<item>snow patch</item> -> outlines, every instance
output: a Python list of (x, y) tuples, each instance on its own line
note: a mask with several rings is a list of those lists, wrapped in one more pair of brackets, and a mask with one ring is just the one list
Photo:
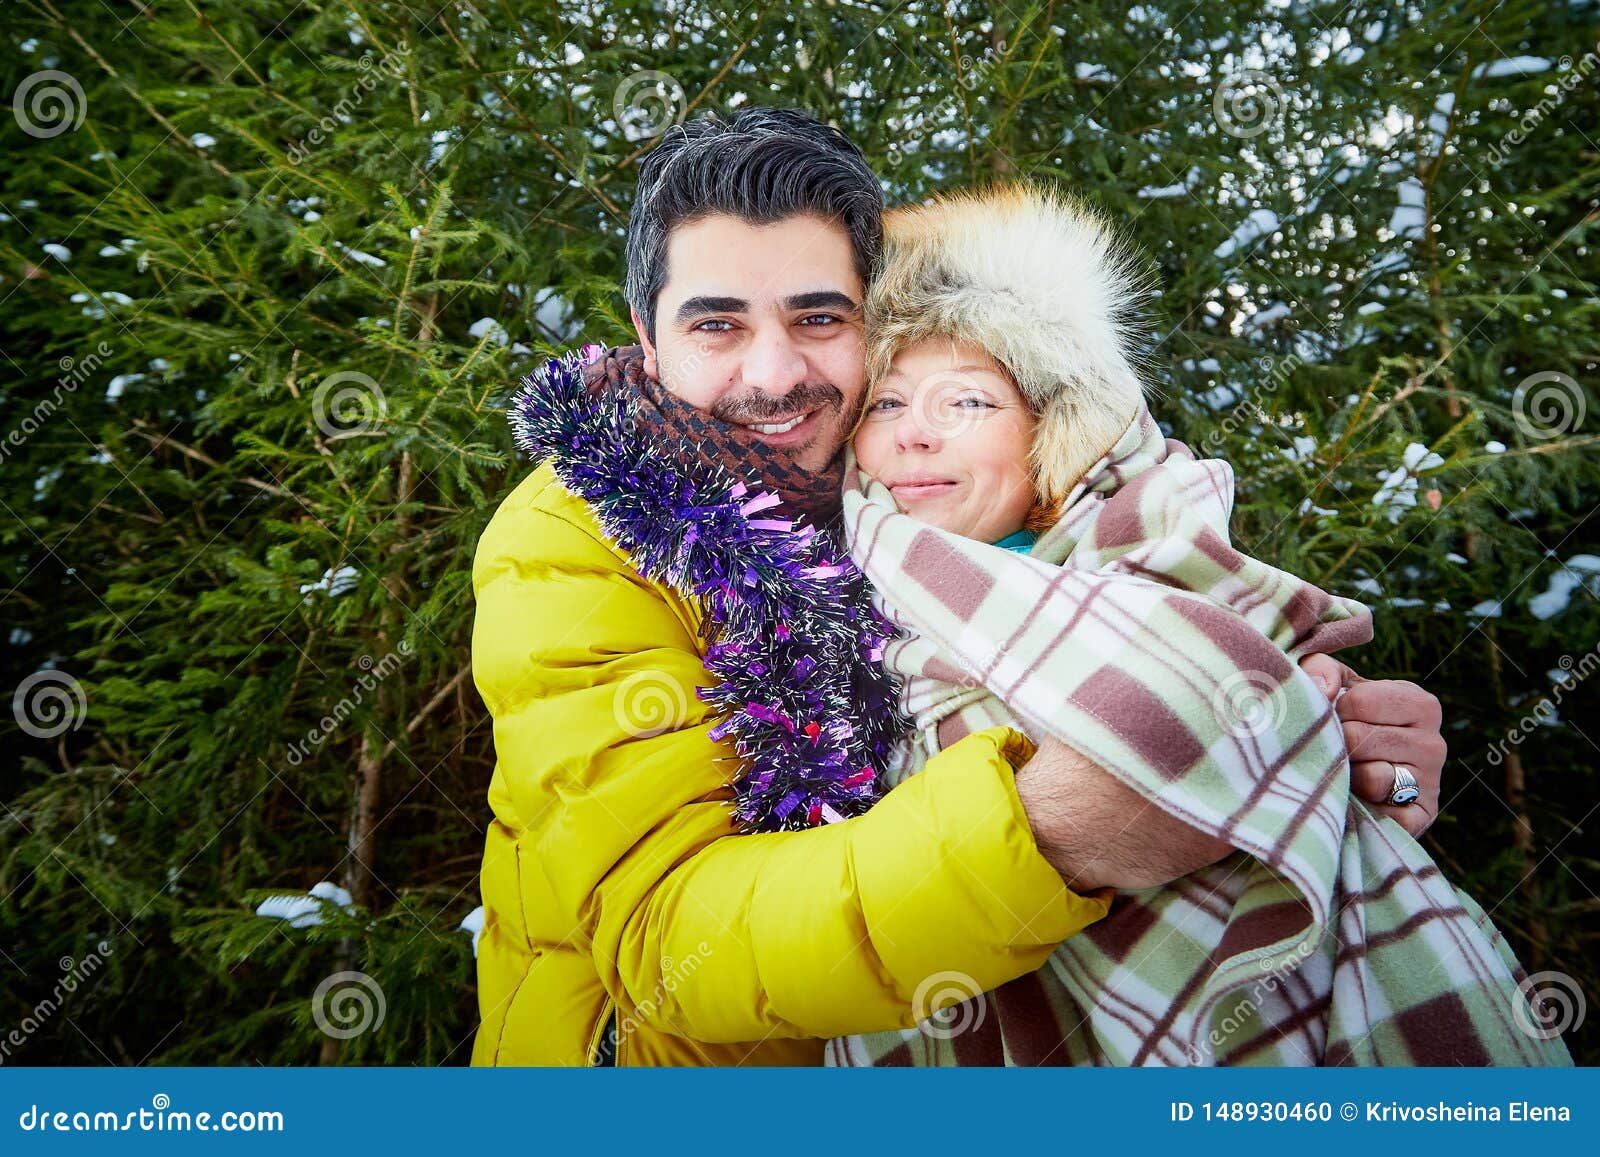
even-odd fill
[(458, 926), (458, 930), (470, 932), (472, 936), (472, 950), (475, 959), (478, 954), (478, 948), (485, 921), (485, 908), (480, 905), (467, 915)]
[(1405, 507), (1415, 507), (1419, 473), (1443, 465), (1444, 459), (1420, 443), (1410, 443), (1403, 452), (1402, 465), (1392, 470), (1379, 471), (1377, 476), (1383, 483), (1372, 498), (1373, 505), (1387, 508), (1386, 513), (1391, 523), (1397, 523), (1403, 515)]
[(1530, 613), (1538, 620), (1546, 621), (1568, 610), (1573, 593), (1584, 587), (1592, 594), (1600, 594), (1600, 556), (1582, 554), (1571, 557), (1551, 578), (1545, 591), (1532, 597), (1528, 604)]
[(1546, 58), (1531, 56), (1515, 56), (1480, 65), (1473, 70), (1473, 79), (1529, 75), (1547, 70), (1552, 66), (1552, 62)]
[(322, 901), (332, 902), (347, 911), (353, 910), (353, 899), (348, 891), (326, 880), (313, 886), (307, 895), (275, 895), (264, 900), (256, 907), (255, 914), (260, 917), (286, 919), (292, 927), (298, 928), (322, 924)]
[(494, 318), (484, 317), (473, 323), (468, 330), (469, 335), (476, 339), (483, 340), (486, 336), (497, 345), (504, 346), (508, 343), (509, 337), (506, 331)]
[(310, 593), (319, 590), (326, 591), (331, 599), (356, 587), (359, 573), (355, 567), (347, 565), (339, 568), (326, 570), (321, 579), (315, 582), (300, 585), (299, 592), (307, 597), (301, 601), (309, 601)]
[(1215, 249), (1214, 255), (1225, 260), (1241, 249), (1253, 244), (1262, 237), (1270, 234), (1278, 229), (1280, 223), (1278, 215), (1270, 209), (1262, 208), (1252, 211), (1231, 236)]
[(1425, 222), (1425, 192), (1420, 180), (1415, 177), (1410, 177), (1401, 183), (1398, 190), (1399, 200), (1389, 223), (1389, 228), (1396, 236), (1418, 238), (1423, 237)]

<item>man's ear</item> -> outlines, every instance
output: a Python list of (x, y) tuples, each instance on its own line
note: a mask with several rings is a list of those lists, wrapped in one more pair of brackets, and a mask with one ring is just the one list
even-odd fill
[(633, 324), (644, 352), (644, 370), (647, 375), (658, 380), (659, 375), (655, 348), (648, 335), (645, 326), (636, 309), (630, 307), (630, 313)]

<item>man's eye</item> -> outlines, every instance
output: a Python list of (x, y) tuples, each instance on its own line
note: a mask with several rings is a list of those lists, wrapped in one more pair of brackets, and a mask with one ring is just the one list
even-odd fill
[(802, 319), (800, 324), (810, 326), (813, 322), (824, 323), (823, 328), (828, 324), (840, 322), (840, 320), (837, 316), (825, 315), (810, 315)]
[(724, 319), (709, 319), (695, 325), (694, 330), (702, 332), (726, 332), (732, 328), (732, 323)]

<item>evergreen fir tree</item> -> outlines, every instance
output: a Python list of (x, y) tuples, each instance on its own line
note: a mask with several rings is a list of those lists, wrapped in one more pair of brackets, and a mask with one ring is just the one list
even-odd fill
[[(1161, 290), (1147, 316), (1155, 412), (1171, 432), (1236, 466), (1236, 538), (1250, 551), (1375, 607), (1377, 641), (1348, 658), (1369, 676), (1414, 678), (1442, 698), (1450, 747), (1444, 815), (1425, 841), (1446, 871), (1490, 910), (1529, 970), (1598, 993), (1595, 672), (1600, 667), (1597, 382), (1600, 29), (1596, 3), (1046, 3), (899, 7), (867, 0), (785, 7), (683, 4), (204, 3), (123, 9), (72, 0), (24, 0), (8, 7), (0, 184), (0, 503), (6, 566), (4, 676), (15, 697), (0, 795), (0, 1026), (26, 1038), (0, 1059), (24, 1063), (465, 1063), (476, 1022), (470, 933), (494, 755), (489, 718), (469, 675), (472, 550), (495, 507), (529, 468), (514, 459), (501, 407), (520, 374), (578, 341), (627, 342), (623, 236), (637, 163), (671, 122), (755, 104), (799, 105), (834, 123), (868, 152), (893, 203), (991, 179), (1056, 181), (1122, 222)], [(1581, 1061), (1600, 1060), (1593, 1024), (1567, 1037)]]

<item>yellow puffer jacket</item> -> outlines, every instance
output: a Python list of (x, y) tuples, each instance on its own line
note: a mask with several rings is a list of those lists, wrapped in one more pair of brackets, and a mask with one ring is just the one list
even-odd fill
[(472, 646), (474, 680), (492, 716), (497, 762), (488, 796), (493, 813), (480, 874), (485, 916), (478, 952), (479, 1025), (473, 1064), (592, 1064), (601, 1031), (615, 1009), (618, 1065), (819, 1064), (824, 1037), (913, 1025), (940, 1003), (914, 1010), (920, 987), (940, 973), (960, 973), (969, 992), (988, 990), (1041, 966), (1055, 946), (1104, 914), (1110, 896), (1077, 897), (1038, 852), (1017, 796), (1013, 767), (1031, 754), (1024, 736), (1003, 727), (973, 735), (937, 757), (862, 816), (801, 832), (736, 834), (729, 816), (731, 746), (707, 737), (713, 722), (693, 688), (714, 683), (702, 664), (699, 605), (639, 576), (603, 534), (586, 504), (563, 487), (547, 462), (504, 500), (479, 543), (472, 575), (477, 604)]

